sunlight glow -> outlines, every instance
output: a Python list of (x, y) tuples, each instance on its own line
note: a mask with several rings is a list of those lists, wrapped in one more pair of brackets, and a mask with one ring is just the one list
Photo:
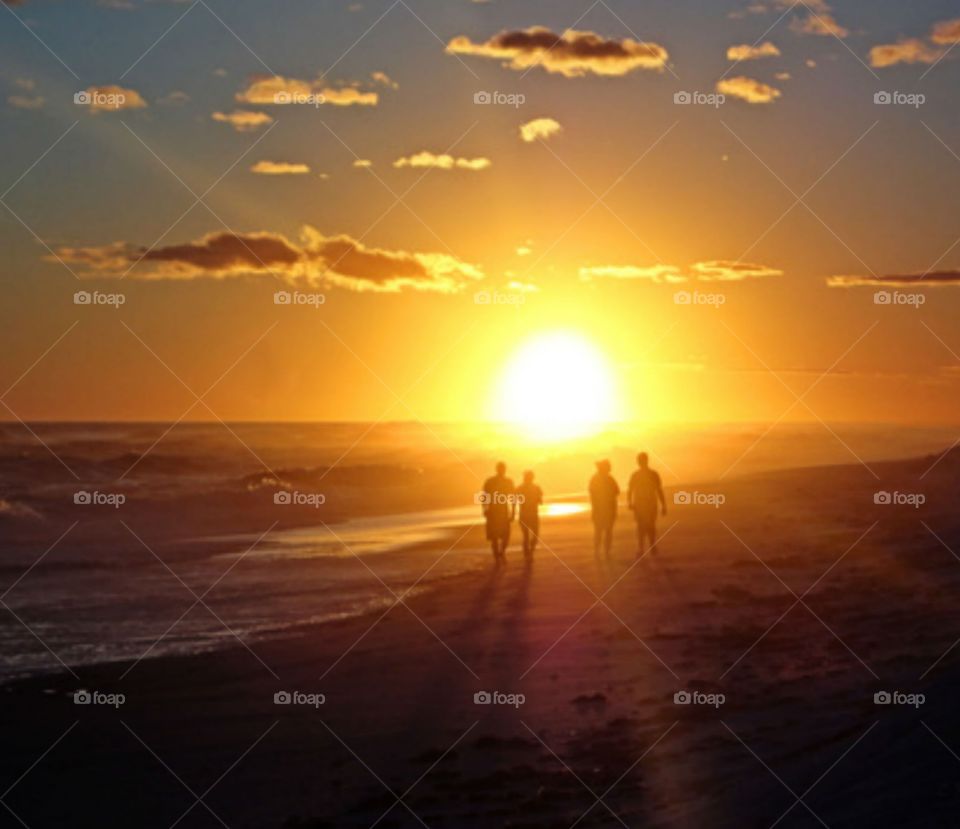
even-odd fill
[(518, 426), (527, 438), (549, 441), (588, 436), (598, 432), (618, 416), (614, 380), (607, 358), (595, 345), (578, 333), (555, 332), (538, 336), (523, 344), (508, 364), (501, 381), (497, 398), (497, 418)]

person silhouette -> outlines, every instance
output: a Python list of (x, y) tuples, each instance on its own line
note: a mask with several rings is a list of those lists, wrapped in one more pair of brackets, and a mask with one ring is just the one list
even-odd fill
[(523, 551), (526, 558), (531, 559), (538, 541), (539, 529), (539, 507), (543, 502), (543, 495), (542, 490), (534, 481), (534, 475), (533, 471), (528, 470), (523, 473), (523, 482), (517, 489), (517, 499), (519, 503), (519, 522), (523, 537)]
[(515, 489), (512, 479), (506, 477), (506, 465), (502, 462), (497, 462), (495, 469), (496, 474), (484, 482), (481, 500), (483, 514), (486, 520), (486, 536), (491, 545), (495, 562), (499, 563), (505, 560), (505, 553), (509, 540), (511, 523), (515, 517), (516, 505)]
[(597, 472), (593, 475), (589, 483), (589, 489), (594, 527), (594, 545), (595, 555), (599, 555), (602, 547), (605, 554), (609, 557), (612, 545), (612, 531), (616, 518), (618, 498), (621, 490), (611, 474), (611, 465), (609, 459), (596, 462)]
[(638, 544), (637, 557), (642, 557), (646, 551), (646, 542), (649, 538), (649, 552), (655, 552), (657, 537), (656, 522), (659, 502), (662, 515), (666, 515), (666, 505), (660, 475), (649, 467), (649, 460), (647, 452), (642, 452), (637, 455), (637, 468), (630, 478), (627, 495), (627, 505), (633, 511), (636, 523)]

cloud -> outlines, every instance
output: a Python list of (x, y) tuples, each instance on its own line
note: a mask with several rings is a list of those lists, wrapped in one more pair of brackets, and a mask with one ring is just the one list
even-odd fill
[(930, 46), (918, 38), (906, 38), (894, 44), (886, 44), (874, 46), (870, 51), (869, 56), (871, 66), (878, 68), (889, 67), (900, 63), (913, 64), (919, 63), (926, 64), (933, 64), (942, 58), (945, 53), (946, 49)]
[(8, 103), (15, 108), (31, 110), (40, 109), (45, 105), (46, 99), (42, 96), (11, 95), (7, 99)]
[(778, 276), (783, 276), (783, 270), (759, 264), (747, 263), (724, 260), (711, 260), (693, 264), (690, 268), (693, 275), (701, 281), (737, 281)]
[(551, 118), (538, 118), (525, 123), (520, 126), (520, 133), (522, 140), (529, 143), (541, 139), (546, 139), (560, 132), (562, 128), (559, 122)]
[(798, 6), (803, 7), (813, 12), (821, 14), (830, 13), (832, 10), (827, 0), (802, 0), (802, 3), (797, 0), (775, 0), (775, 6), (780, 9), (790, 10)]
[(541, 289), (535, 284), (514, 279), (511, 279), (506, 285), (507, 290), (510, 291), (523, 294), (540, 292)]
[(741, 10), (733, 10), (726, 15), (730, 19), (742, 19), (752, 14), (763, 14), (769, 11), (768, 7), (764, 3), (758, 2), (753, 2), (745, 8)]
[(757, 2), (747, 7), (746, 12), (734, 12), (727, 16), (741, 19), (746, 13), (759, 14), (778, 11), (789, 12), (794, 10), (807, 12), (804, 16), (794, 16), (790, 23), (790, 29), (801, 35), (830, 36), (845, 38), (849, 35), (849, 30), (839, 24), (833, 16), (831, 7), (827, 0), (772, 0), (768, 2)]
[(738, 76), (719, 81), (716, 86), (718, 92), (742, 99), (752, 104), (761, 104), (770, 103), (781, 96), (780, 90), (763, 82), (743, 76)]
[(399, 89), (399, 84), (387, 75), (387, 73), (380, 71), (373, 71), (370, 76), (374, 82), (395, 90)]
[(727, 49), (727, 59), (733, 61), (741, 61), (780, 56), (781, 52), (774, 44), (768, 41), (758, 45), (749, 45), (745, 44), (732, 46)]
[(933, 28), (931, 33), (930, 38), (935, 44), (947, 45), (960, 43), (960, 17), (952, 20), (944, 21), (936, 23)]
[(642, 267), (634, 266), (606, 266), (580, 267), (579, 272), (580, 280), (589, 282), (601, 279), (630, 280), (645, 279), (657, 283), (667, 282), (672, 283), (686, 281), (686, 277), (681, 274), (678, 267), (666, 265), (658, 265)]
[(677, 266), (662, 264), (647, 266), (597, 266), (580, 268), (579, 273), (581, 281), (593, 281), (599, 279), (609, 279), (630, 280), (643, 279), (658, 283), (678, 283), (690, 280), (703, 281), (739, 281), (783, 275), (783, 271), (766, 265), (736, 262), (727, 260), (710, 260), (693, 263), (685, 271)]
[(373, 166), (373, 162), (368, 159), (357, 159), (353, 161), (352, 166), (356, 168), (363, 169), (370, 168)]
[(411, 167), (416, 168), (436, 168), (445, 170), (460, 169), (478, 171), (489, 168), (492, 163), (488, 158), (480, 157), (471, 159), (463, 158), (456, 158), (448, 154), (436, 155), (429, 151), (423, 151), (408, 157), (402, 157), (392, 163), (395, 168)]
[(834, 36), (840, 38), (846, 38), (850, 31), (838, 23), (830, 13), (812, 14), (805, 17), (793, 19), (790, 24), (791, 30), (801, 35)]
[(874, 287), (881, 286), (898, 286), (907, 287), (926, 286), (930, 287), (960, 285), (960, 270), (936, 271), (935, 272), (892, 275), (883, 275), (878, 277), (858, 275), (843, 275), (831, 276), (827, 278), (827, 286), (840, 288), (868, 286)]
[(185, 92), (178, 90), (174, 90), (169, 93), (158, 100), (158, 103), (173, 106), (178, 106), (186, 103), (191, 100), (190, 96)]
[(115, 85), (105, 85), (103, 86), (91, 86), (77, 93), (74, 97), (75, 103), (88, 107), (90, 113), (95, 115), (104, 112), (147, 108), (148, 104), (139, 93), (135, 90)]
[(349, 106), (353, 105), (370, 106), (377, 105), (380, 96), (375, 92), (364, 91), (352, 86), (337, 88), (324, 88), (319, 91), (325, 103), (338, 106)]
[(454, 37), (448, 44), (446, 51), (452, 54), (470, 55), (502, 60), (504, 66), (520, 71), (540, 65), (545, 71), (571, 78), (594, 74), (604, 76), (622, 76), (639, 69), (662, 70), (669, 56), (666, 50), (658, 44), (641, 42), (628, 38), (618, 40), (605, 38), (593, 32), (569, 30), (559, 35), (542, 26), (534, 26), (524, 30), (504, 30), (483, 42), (475, 43), (465, 36)]
[(483, 278), (483, 272), (477, 267), (448, 254), (395, 251), (369, 247), (347, 235), (325, 236), (313, 227), (304, 226), (299, 243), (276, 233), (260, 232), (236, 234), (227, 232), (211, 233), (195, 241), (148, 250), (120, 242), (97, 247), (60, 247), (55, 253), (62, 261), (78, 266), (86, 276), (121, 276), (132, 268), (131, 275), (143, 279), (172, 279), (223, 278), (275, 275), (292, 282), (326, 283), (357, 291), (398, 292), (406, 289), (444, 293), (455, 293), (471, 282)]
[(304, 163), (276, 162), (267, 160), (261, 160), (251, 166), (250, 171), (257, 174), (270, 175), (297, 175), (308, 174), (310, 171), (310, 167)]
[(227, 114), (220, 112), (214, 112), (211, 116), (212, 119), (219, 122), (230, 124), (237, 132), (245, 132), (258, 129), (274, 120), (271, 116), (265, 113), (240, 110), (235, 110), (234, 112)]
[(260, 105), (322, 105), (349, 106), (353, 105), (368, 106), (375, 106), (380, 99), (376, 91), (363, 91), (356, 85), (347, 85), (335, 87), (325, 86), (319, 82), (308, 81), (276, 75), (254, 77), (245, 88), (235, 95), (238, 102)]

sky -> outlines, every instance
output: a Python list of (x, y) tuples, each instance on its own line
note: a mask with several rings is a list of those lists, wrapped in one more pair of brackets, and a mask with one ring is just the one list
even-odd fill
[(0, 418), (10, 420), (480, 420), (494, 416), (497, 384), (524, 342), (561, 331), (583, 338), (603, 354), (617, 383), (617, 418), (635, 422), (838, 421), (955, 424), (960, 377), (960, 228), (955, 200), (960, 180), (960, 8), (939, 0), (709, 0), (487, 0), (284, 0), (69, 0), (6, 0), (0, 12), (0, 124), (5, 144), (0, 166), (0, 281)]

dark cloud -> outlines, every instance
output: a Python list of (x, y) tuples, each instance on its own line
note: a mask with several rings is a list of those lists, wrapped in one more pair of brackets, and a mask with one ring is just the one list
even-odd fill
[(447, 51), (454, 54), (472, 55), (502, 60), (510, 69), (523, 70), (539, 65), (548, 72), (561, 74), (567, 77), (579, 77), (589, 74), (620, 76), (638, 69), (663, 69), (668, 59), (667, 50), (657, 44), (638, 41), (628, 38), (618, 40), (605, 38), (593, 32), (569, 30), (559, 35), (544, 27), (536, 26), (524, 30), (502, 31), (485, 41), (477, 43), (464, 36), (454, 37), (447, 46)]
[(142, 250), (137, 257), (144, 262), (172, 263), (195, 269), (202, 273), (226, 274), (234, 271), (257, 270), (292, 266), (301, 260), (302, 253), (281, 236), (263, 233), (241, 234), (220, 233), (206, 236), (201, 241), (149, 250)]
[(405, 289), (451, 293), (459, 291), (467, 282), (484, 277), (478, 268), (451, 255), (390, 250), (369, 247), (347, 235), (325, 236), (314, 228), (304, 227), (299, 244), (280, 234), (262, 232), (237, 234), (226, 232), (209, 234), (196, 241), (150, 249), (140, 248), (124, 243), (85, 247), (60, 247), (55, 255), (64, 262), (78, 266), (86, 275), (121, 276), (129, 272), (132, 277), (144, 279), (185, 279), (272, 275), (289, 281), (322, 282), (360, 291), (396, 292)]

